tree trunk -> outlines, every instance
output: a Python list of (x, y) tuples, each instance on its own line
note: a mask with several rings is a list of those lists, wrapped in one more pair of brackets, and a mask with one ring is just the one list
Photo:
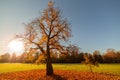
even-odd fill
[(47, 49), (46, 58), (46, 75), (48, 75), (49, 76), (54, 74), (53, 71), (52, 63), (50, 53), (49, 45), (47, 45)]
[(94, 72), (92, 70), (92, 65), (90, 63), (90, 72)]

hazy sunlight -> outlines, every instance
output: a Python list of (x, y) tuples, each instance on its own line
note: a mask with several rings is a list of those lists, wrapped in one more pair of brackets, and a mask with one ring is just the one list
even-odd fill
[(16, 40), (12, 40), (14, 41), (11, 41), (8, 45), (9, 48), (11, 53), (15, 52), (17, 54), (15, 55), (20, 55), (23, 50), (24, 50), (23, 43), (23, 42)]

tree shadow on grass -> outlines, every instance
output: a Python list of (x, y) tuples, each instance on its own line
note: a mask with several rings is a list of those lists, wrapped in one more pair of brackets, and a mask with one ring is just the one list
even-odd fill
[(62, 77), (59, 75), (53, 74), (55, 75), (48, 76), (47, 75), (46, 80), (68, 80), (66, 78)]

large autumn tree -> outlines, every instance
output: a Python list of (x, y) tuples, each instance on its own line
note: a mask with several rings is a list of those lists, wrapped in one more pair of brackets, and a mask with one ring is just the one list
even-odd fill
[(25, 44), (25, 50), (28, 51), (34, 50), (38, 50), (44, 55), (46, 62), (46, 75), (50, 75), (54, 74), (51, 60), (51, 53), (56, 51), (57, 53), (59, 50), (59, 54), (61, 52), (63, 48), (61, 44), (62, 41), (67, 41), (68, 39), (71, 35), (71, 31), (66, 19), (65, 19), (61, 16), (61, 12), (60, 12), (59, 8), (54, 7), (54, 2), (50, 1), (48, 3), (48, 7), (44, 10), (42, 16), (35, 19), (29, 23), (24, 25), (26, 26), (25, 30), (26, 30), (24, 34), (18, 35), (17, 36), (17, 37), (22, 38), (22, 39)]

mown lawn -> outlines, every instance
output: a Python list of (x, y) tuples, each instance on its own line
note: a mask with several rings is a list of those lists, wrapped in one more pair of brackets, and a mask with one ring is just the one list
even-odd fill
[[(45, 69), (45, 64), (35, 65), (37, 64), (29, 64), (15, 63), (1, 63), (0, 66), (0, 73), (10, 72), (21, 71), (31, 70), (38, 69)], [(100, 64), (99, 67), (94, 67), (93, 70), (95, 72), (102, 72), (116, 74), (120, 74), (120, 64)], [(83, 64), (53, 64), (54, 69), (57, 70), (68, 70), (83, 71), (89, 71), (89, 67), (88, 67)]]
[(1, 63), (0, 66), (0, 73), (10, 72), (21, 71), (31, 70), (38, 69), (45, 69), (45, 65), (43, 64), (41, 65), (29, 64), (15, 63)]
[[(99, 67), (93, 67), (93, 72), (106, 73), (115, 74), (119, 74), (120, 76), (120, 64), (99, 64)], [(64, 70), (70, 70), (83, 71), (88, 71), (89, 72), (90, 71), (89, 67), (83, 64), (60, 64), (62, 65), (58, 64), (53, 64), (53, 65), (55, 69)]]

